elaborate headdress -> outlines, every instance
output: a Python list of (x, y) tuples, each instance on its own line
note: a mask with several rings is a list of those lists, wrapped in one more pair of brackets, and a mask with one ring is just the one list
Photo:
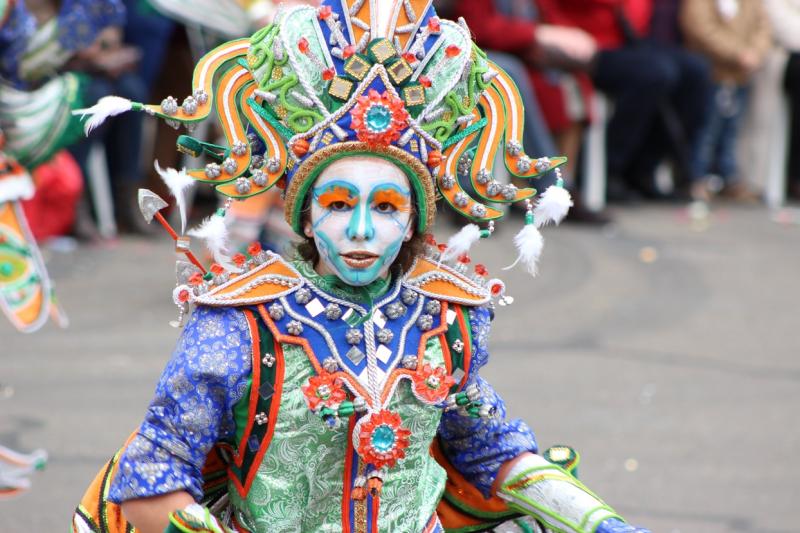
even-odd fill
[[(564, 158), (530, 158), (522, 150), (523, 104), (513, 80), (473, 44), (467, 24), (438, 19), (431, 0), (325, 0), (319, 8), (304, 6), (281, 10), (275, 23), (256, 32), (251, 38), (231, 41), (206, 54), (194, 71), (193, 93), (181, 102), (170, 96), (159, 105), (146, 105), (113, 98), (105, 99), (90, 109), (89, 129), (108, 116), (134, 108), (191, 127), (217, 109), (229, 147), (211, 145), (182, 135), (178, 149), (194, 154), (204, 153), (217, 160), (187, 174), (196, 180), (215, 185), (217, 190), (230, 198), (241, 199), (260, 194), (277, 185), (285, 189), (286, 219), (296, 232), (301, 233), (301, 214), (307, 192), (317, 175), (334, 160), (351, 155), (367, 154), (391, 160), (406, 172), (417, 198), (417, 230), (423, 231), (432, 223), (439, 194), (453, 209), (474, 222), (487, 224), (486, 236), (504, 212), (488, 204), (528, 201), (530, 230), (547, 220), (535, 221), (531, 202), (537, 190), (497, 182), (491, 171), (499, 150), (511, 175), (531, 179), (566, 162)], [(559, 221), (570, 204), (568, 195), (554, 192), (549, 212)], [(473, 225), (468, 236), (482, 234)], [(538, 248), (536, 231), (532, 244)]]

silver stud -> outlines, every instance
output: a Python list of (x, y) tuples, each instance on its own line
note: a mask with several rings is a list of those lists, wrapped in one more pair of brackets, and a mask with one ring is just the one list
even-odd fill
[(263, 425), (267, 423), (268, 422), (268, 418), (267, 414), (263, 412), (260, 412), (256, 414), (254, 418), (255, 422), (259, 425)]
[(328, 320), (338, 320), (342, 316), (342, 312), (341, 308), (338, 304), (334, 303), (329, 303), (326, 307), (325, 311), (325, 315)]
[(322, 365), (325, 370), (330, 373), (338, 372), (339, 366), (336, 360), (332, 357), (328, 357), (323, 361)]
[(457, 207), (463, 208), (467, 206), (469, 202), (469, 198), (466, 193), (460, 192), (454, 196), (453, 201)]
[(190, 116), (194, 115), (197, 111), (198, 106), (197, 102), (193, 96), (187, 96), (184, 100), (181, 106), (185, 114)]
[(530, 170), (531, 166), (531, 159), (527, 156), (523, 155), (518, 158), (516, 163), (518, 171), (522, 173), (526, 173)]
[(266, 353), (262, 359), (262, 363), (268, 367), (272, 367), (275, 363), (276, 359), (274, 355), (269, 353)]
[(425, 312), (431, 315), (438, 315), (441, 311), (441, 303), (437, 300), (429, 300), (425, 305)]
[(216, 163), (208, 163), (205, 168), (205, 175), (210, 179), (214, 179), (218, 178), (221, 174), (221, 166)]
[(541, 157), (536, 160), (535, 169), (539, 173), (546, 171), (550, 168), (552, 164), (551, 160), (547, 157)]
[(521, 153), (523, 148), (520, 142), (512, 140), (508, 142), (506, 146), (506, 150), (509, 155), (513, 157), (517, 157)]
[(452, 344), (451, 346), (452, 350), (453, 350), (458, 353), (462, 353), (462, 352), (464, 348), (464, 344), (462, 340), (460, 339), (456, 339)]
[(355, 328), (351, 328), (347, 330), (345, 335), (347, 343), (353, 345), (360, 344), (363, 338), (363, 335), (361, 331)]
[(231, 151), (235, 156), (242, 156), (246, 154), (248, 146), (245, 142), (241, 141), (237, 141), (232, 144)]
[(269, 306), (268, 310), (270, 317), (274, 320), (281, 320), (285, 315), (285, 310), (282, 304), (276, 302)]
[(362, 361), (365, 357), (364, 353), (358, 347), (354, 346), (349, 349), (346, 355), (353, 363), (358, 364)]
[(486, 169), (481, 169), (477, 174), (475, 180), (478, 184), (484, 185), (488, 183), (492, 178), (491, 173)]
[(251, 157), (251, 161), (250, 165), (251, 169), (259, 169), (263, 167), (265, 161), (263, 156), (259, 155), (254, 155)]
[(418, 358), (414, 355), (408, 355), (402, 358), (401, 364), (404, 368), (409, 369), (416, 368), (418, 363)]
[(208, 94), (202, 89), (194, 89), (193, 97), (199, 105), (205, 105), (208, 101)]
[(224, 160), (222, 164), (223, 170), (228, 174), (234, 174), (238, 168), (238, 164), (234, 159), (229, 157)]
[(501, 193), (505, 200), (515, 200), (518, 190), (516, 186), (512, 184), (508, 184), (503, 187)]
[(296, 291), (294, 296), (297, 303), (301, 305), (305, 305), (311, 300), (312, 294), (308, 288), (302, 287)]
[(386, 306), (385, 311), (386, 316), (391, 320), (395, 320), (401, 317), (406, 313), (407, 309), (405, 305), (398, 301), (396, 301)]
[(254, 184), (260, 187), (265, 187), (268, 182), (268, 178), (266, 174), (262, 171), (258, 169), (252, 170), (252, 180)]
[(456, 182), (455, 178), (448, 174), (444, 174), (440, 179), (440, 183), (442, 188), (446, 190), (450, 190), (455, 186)]
[(236, 180), (235, 184), (235, 188), (238, 194), (242, 195), (247, 194), (251, 191), (252, 185), (249, 179), (245, 177), (241, 177)]
[(394, 334), (390, 329), (386, 328), (382, 328), (376, 333), (376, 337), (378, 341), (382, 344), (388, 344), (392, 341)]
[(287, 325), (287, 330), (290, 335), (295, 336), (299, 336), (303, 331), (303, 325), (297, 320), (291, 320)]
[(274, 157), (268, 159), (266, 163), (267, 169), (271, 174), (277, 173), (281, 168), (281, 163), (279, 159)]
[(502, 185), (498, 181), (494, 180), (487, 185), (486, 191), (488, 196), (492, 197), (496, 196), (500, 194), (502, 190)]
[(173, 96), (169, 96), (161, 101), (161, 109), (163, 113), (169, 116), (175, 115), (178, 110), (178, 102)]
[(483, 217), (486, 215), (487, 211), (486, 207), (482, 204), (478, 203), (475, 203), (470, 210), (472, 216), (479, 217)]
[(433, 325), (433, 317), (429, 314), (421, 314), (417, 320), (417, 326), (423, 331), (427, 331), (431, 329)]
[(404, 289), (401, 295), (401, 298), (404, 304), (409, 306), (414, 304), (417, 301), (418, 295), (416, 292), (410, 289)]

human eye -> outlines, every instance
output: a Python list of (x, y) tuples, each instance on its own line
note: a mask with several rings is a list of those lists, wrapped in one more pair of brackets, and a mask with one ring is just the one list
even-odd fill
[(339, 200), (341, 201), (334, 201), (328, 205), (328, 209), (335, 211), (346, 211), (352, 209), (352, 208), (347, 202)]
[(405, 211), (409, 210), (409, 199), (397, 191), (390, 189), (383, 190), (380, 190), (375, 193), (372, 203), (372, 208), (379, 213), (384, 214), (392, 214), (399, 211)]
[(398, 209), (393, 203), (389, 202), (382, 202), (375, 205), (375, 210), (380, 213), (387, 214), (395, 213)]
[(343, 187), (335, 187), (321, 193), (317, 198), (319, 205), (324, 208), (336, 212), (341, 212), (348, 211), (354, 208), (358, 201), (357, 197)]

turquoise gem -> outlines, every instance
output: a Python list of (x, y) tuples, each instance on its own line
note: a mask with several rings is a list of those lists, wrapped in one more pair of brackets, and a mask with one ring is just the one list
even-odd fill
[(366, 112), (366, 122), (368, 127), (375, 132), (382, 132), (389, 128), (392, 119), (392, 115), (390, 111), (386, 106), (380, 105), (374, 105)]
[(4, 276), (9, 276), (12, 274), (13, 270), (13, 266), (9, 263), (3, 263), (1, 264), (0, 265), (0, 273)]
[(374, 430), (372, 435), (371, 442), (376, 451), (383, 453), (390, 452), (394, 447), (396, 438), (394, 430), (390, 427), (386, 425), (381, 425)]

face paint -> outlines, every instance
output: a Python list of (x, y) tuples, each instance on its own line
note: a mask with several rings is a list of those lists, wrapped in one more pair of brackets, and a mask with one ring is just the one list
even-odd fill
[(334, 274), (349, 285), (364, 286), (386, 275), (404, 243), (411, 235), (411, 192), (408, 178), (397, 166), (381, 158), (366, 156), (354, 156), (341, 159), (333, 163), (320, 174), (312, 188), (311, 217), (306, 227), (306, 234), (313, 237), (322, 259), (316, 269), (323, 274)]

